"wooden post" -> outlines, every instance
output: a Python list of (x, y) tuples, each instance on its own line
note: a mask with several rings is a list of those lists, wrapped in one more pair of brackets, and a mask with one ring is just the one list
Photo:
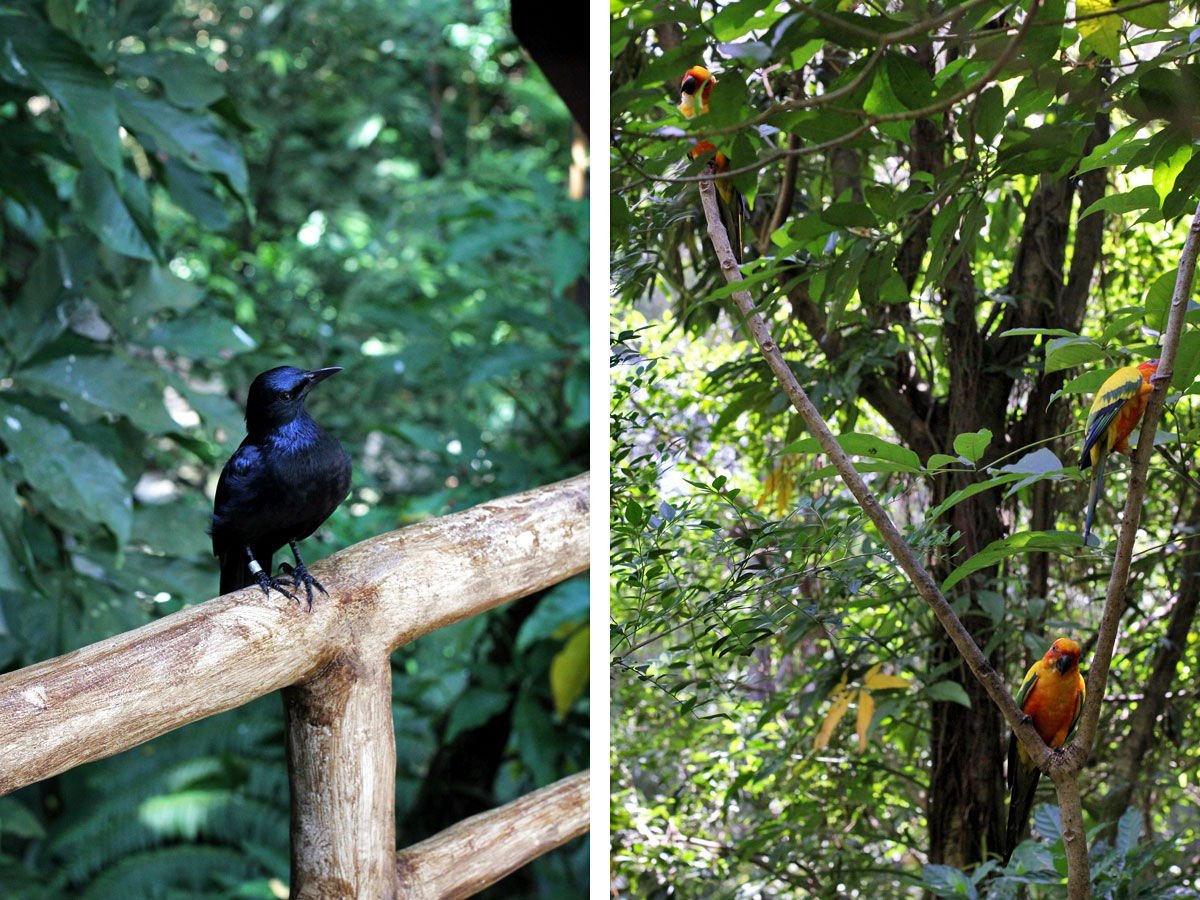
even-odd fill
[(371, 648), (345, 648), (312, 680), (283, 689), (291, 802), (291, 897), (295, 900), (387, 900), (396, 896), (394, 788), (396, 756), (392, 718), (391, 670), (387, 649), (379, 646)]

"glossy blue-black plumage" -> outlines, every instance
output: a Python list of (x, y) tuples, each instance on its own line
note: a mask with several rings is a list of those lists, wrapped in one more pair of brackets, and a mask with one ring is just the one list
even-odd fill
[[(297, 563), (291, 575), (294, 588), (305, 587), (311, 608), (312, 586), (324, 590), (307, 572), (294, 543), (311, 535), (349, 494), (351, 462), (338, 440), (321, 429), (305, 410), (305, 397), (314, 385), (341, 370), (337, 367), (307, 371), (292, 367), (279, 367), (260, 374), (251, 385), (246, 408), (247, 436), (222, 470), (216, 492), (211, 530), (213, 550), (221, 565), (220, 589), (222, 594), (256, 583), (269, 593), (269, 586), (291, 596), (270, 574), (273, 553), (290, 543)], [(251, 565), (252, 558), (262, 568), (256, 572)]]

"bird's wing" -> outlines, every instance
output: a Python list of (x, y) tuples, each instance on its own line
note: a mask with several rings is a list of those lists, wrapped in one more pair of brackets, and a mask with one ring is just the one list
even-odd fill
[(258, 465), (261, 455), (259, 448), (255, 445), (244, 441), (226, 463), (219, 478), (214, 499), (213, 551), (215, 555), (221, 555), (221, 547), (218, 538), (221, 520), (227, 513), (230, 500), (231, 486), (247, 478)]
[(1078, 675), (1079, 691), (1077, 695), (1073, 716), (1070, 727), (1068, 730), (1067, 740), (1069, 741), (1078, 724), (1086, 694), (1086, 685), (1081, 674)]
[(1035, 663), (1028, 671), (1020, 687), (1016, 696), (1016, 700), (1018, 707), (1024, 711), (1026, 702), (1031, 692), (1039, 679), (1038, 671), (1039, 663)]
[[(1143, 383), (1142, 372), (1135, 366), (1127, 366), (1121, 368), (1106, 380), (1096, 394), (1085, 427), (1086, 434), (1080, 461), (1080, 468), (1086, 468), (1092, 463), (1091, 452), (1103, 439), (1106, 431), (1119, 414), (1121, 409), (1128, 400), (1136, 396)], [(1103, 446), (1100, 452), (1106, 452), (1108, 448)]]

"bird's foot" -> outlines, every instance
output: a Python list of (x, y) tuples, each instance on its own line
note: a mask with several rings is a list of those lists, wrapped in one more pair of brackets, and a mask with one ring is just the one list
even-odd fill
[(311, 611), (313, 598), (313, 587), (317, 588), (322, 594), (328, 595), (326, 590), (308, 571), (302, 561), (295, 568), (284, 562), (279, 565), (285, 575), (291, 576), (294, 588), (298, 590), (302, 584), (307, 594), (308, 606)]
[(270, 590), (272, 588), (294, 601), (299, 602), (299, 598), (294, 595), (283, 586), (280, 578), (268, 576), (261, 568), (256, 565), (250, 568), (265, 595), (269, 598)]

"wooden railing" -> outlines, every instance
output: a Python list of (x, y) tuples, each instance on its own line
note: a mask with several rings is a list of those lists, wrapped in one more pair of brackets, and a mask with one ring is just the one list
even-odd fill
[(577, 774), (498, 809), (472, 818), (397, 854), (394, 815), (395, 750), (389, 653), (413, 639), (563, 580), (588, 568), (589, 477), (585, 474), (364, 541), (309, 567), (329, 591), (309, 609), (252, 587), (193, 606), (131, 631), (0, 677), (0, 795), (87, 762), (113, 755), (185, 724), (243, 704), (273, 690), (283, 689), (291, 801), (291, 898), (359, 900), (458, 898), (477, 892), (544, 851), (588, 830), (587, 772)]

